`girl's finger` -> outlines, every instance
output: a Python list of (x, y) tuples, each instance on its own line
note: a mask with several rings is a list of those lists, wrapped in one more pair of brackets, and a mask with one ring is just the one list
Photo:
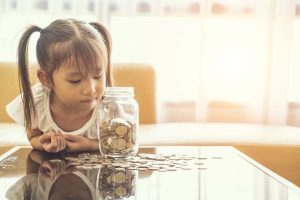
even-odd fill
[(56, 136), (57, 140), (57, 151), (60, 151), (62, 147), (62, 145), (61, 136)]
[(56, 135), (62, 135), (62, 133), (59, 129), (56, 131)]
[(64, 150), (65, 148), (65, 140), (63, 136), (61, 135), (62, 136), (58, 136), (59, 142), (59, 150)]
[(51, 136), (48, 134), (42, 134), (39, 138), (40, 143), (44, 143), (48, 141), (49, 143), (51, 139)]
[(55, 133), (51, 133), (51, 144), (50, 144), (52, 148), (56, 149), (58, 145), (57, 143), (57, 139)]
[(64, 137), (62, 136), (61, 135), (62, 143), (62, 149), (65, 149), (66, 147), (66, 141)]
[(78, 141), (78, 137), (72, 135), (66, 134), (64, 136), (67, 141), (75, 142)]

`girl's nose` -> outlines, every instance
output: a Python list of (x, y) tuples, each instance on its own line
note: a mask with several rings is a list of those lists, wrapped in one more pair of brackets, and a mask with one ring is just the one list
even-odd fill
[(93, 78), (89, 76), (90, 77), (87, 77), (84, 81), (84, 82), (82, 90), (83, 94), (86, 95), (92, 94), (96, 92), (96, 84)]

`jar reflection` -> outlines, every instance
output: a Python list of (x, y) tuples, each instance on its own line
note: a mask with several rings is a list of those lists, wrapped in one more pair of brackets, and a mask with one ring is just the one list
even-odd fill
[(138, 174), (136, 170), (131, 170), (122, 168), (118, 169), (112, 167), (108, 167), (106, 166), (99, 169), (98, 175), (97, 188), (99, 192), (99, 198), (107, 200), (112, 199), (135, 199), (136, 187), (137, 180), (138, 176)]

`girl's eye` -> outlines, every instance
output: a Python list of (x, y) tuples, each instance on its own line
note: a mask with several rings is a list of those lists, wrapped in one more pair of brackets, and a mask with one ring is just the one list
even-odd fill
[(95, 78), (93, 79), (100, 79), (102, 77), (102, 73), (101, 75), (93, 77)]
[(75, 84), (79, 83), (81, 80), (69, 80), (70, 83)]

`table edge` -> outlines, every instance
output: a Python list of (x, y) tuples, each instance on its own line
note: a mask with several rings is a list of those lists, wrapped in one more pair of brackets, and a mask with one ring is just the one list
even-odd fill
[(300, 187), (299, 187), (290, 181), (274, 172), (258, 162), (253, 159), (247, 155), (240, 151), (234, 147), (233, 148), (234, 152), (240, 157), (246, 161), (250, 163), (255, 167), (267, 174), (271, 177), (275, 179), (286, 186), (290, 188), (294, 191), (298, 193), (300, 196)]

